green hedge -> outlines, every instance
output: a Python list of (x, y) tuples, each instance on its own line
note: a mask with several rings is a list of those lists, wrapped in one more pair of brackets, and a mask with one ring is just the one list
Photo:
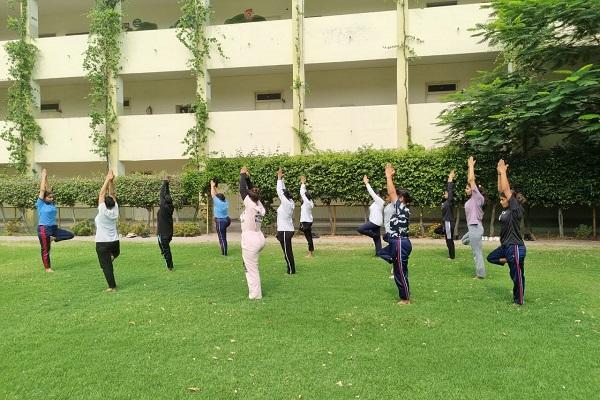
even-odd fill
[[(306, 156), (285, 156), (221, 158), (209, 159), (203, 172), (185, 170), (171, 181), (171, 193), (177, 209), (186, 205), (197, 205), (199, 191), (205, 197), (209, 190), (209, 180), (214, 177), (231, 188), (236, 194), (240, 168), (245, 165), (249, 168), (253, 183), (261, 189), (263, 202), (269, 209), (276, 198), (276, 171), (281, 166), (286, 174), (286, 185), (295, 198), (299, 197), (299, 176), (305, 175), (312, 195), (327, 205), (333, 202), (351, 205), (369, 204), (370, 199), (362, 182), (363, 175), (368, 175), (375, 190), (385, 188), (384, 164), (391, 161), (396, 169), (396, 184), (411, 191), (414, 206), (430, 207), (439, 205), (448, 173), (453, 168), (457, 170), (457, 197), (462, 199), (466, 178), (466, 154), (457, 149), (443, 148), (432, 150), (414, 148), (410, 150), (363, 150), (353, 153), (335, 153), (327, 152)], [(596, 148), (575, 151), (555, 150), (535, 154), (526, 159), (506, 157), (509, 166), (509, 176), (512, 186), (523, 193), (531, 206), (552, 206), (566, 208), (577, 205), (596, 206), (600, 204), (600, 153)], [(162, 175), (147, 175), (133, 174), (115, 179), (119, 205), (149, 209), (158, 206)], [(80, 203), (95, 208), (102, 178), (88, 178), (50, 179), (58, 205), (70, 207)], [(18, 176), (0, 176), (0, 203), (21, 208), (34, 208), (39, 182), (34, 178)], [(477, 156), (476, 172), (478, 180), (487, 190), (491, 200), (497, 199), (496, 186), (496, 157)]]

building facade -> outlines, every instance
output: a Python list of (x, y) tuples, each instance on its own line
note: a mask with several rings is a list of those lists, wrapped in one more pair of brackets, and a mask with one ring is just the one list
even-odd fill
[[(210, 127), (215, 131), (210, 135), (207, 151), (212, 155), (300, 153), (295, 130), (299, 101), (304, 105), (306, 122), (317, 149), (345, 151), (367, 146), (375, 148), (404, 148), (409, 141), (431, 148), (441, 136), (442, 128), (436, 125), (437, 116), (445, 107), (444, 96), (467, 86), (480, 70), (492, 69), (498, 52), (472, 36), (471, 28), (488, 20), (490, 10), (481, 8), (483, 2), (471, 0), (411, 0), (406, 3), (394, 0), (210, 0), (214, 15), (206, 33), (220, 42), (225, 58), (214, 48), (207, 66), (206, 88), (210, 109)], [(189, 106), (194, 100), (197, 84), (188, 67), (189, 54), (177, 38), (174, 26), (180, 13), (176, 0), (128, 0), (122, 4), (124, 26), (131, 28), (135, 19), (156, 24), (157, 29), (125, 32), (123, 36), (122, 61), (117, 99), (120, 104), (116, 162), (120, 173), (139, 171), (178, 171), (185, 163), (183, 136), (195, 122)], [(40, 108), (37, 117), (46, 144), (34, 146), (31, 155), (34, 165), (51, 169), (52, 173), (61, 176), (93, 174), (105, 170), (105, 162), (91, 151), (88, 86), (82, 64), (88, 38), (87, 12), (93, 7), (93, 0), (30, 0), (30, 35), (40, 51), (33, 84), (39, 88)], [(6, 114), (7, 89), (10, 84), (4, 43), (15, 38), (3, 23), (0, 29), (0, 126)], [(224, 25), (226, 20), (249, 9), (267, 21)], [(291, 87), (299, 76), (305, 83), (305, 92), (299, 100)], [(6, 166), (9, 161), (5, 143), (0, 143), (0, 165)], [(0, 20), (4, 21), (8, 12), (5, 1), (0, 6)], [(406, 37), (407, 53), (401, 45)]]

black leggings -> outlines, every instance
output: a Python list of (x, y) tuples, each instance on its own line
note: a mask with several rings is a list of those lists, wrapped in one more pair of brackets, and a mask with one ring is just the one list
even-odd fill
[(312, 232), (312, 222), (301, 222), (300, 229), (303, 232), (308, 244), (308, 251), (312, 252), (313, 250), (314, 252), (314, 246)]
[(287, 266), (287, 274), (295, 274), (296, 272), (295, 268), (295, 264), (292, 246), (292, 238), (295, 232), (291, 231), (278, 231), (277, 238), (281, 245), (283, 251)]
[(451, 260), (455, 258), (455, 246), (453, 238), (454, 232), (454, 227), (455, 227), (453, 223), (449, 221), (444, 221), (444, 231), (445, 239), (448, 250), (448, 256)]
[(96, 242), (96, 250), (99, 262), (104, 274), (109, 287), (110, 288), (116, 288), (116, 285), (113, 268), (113, 260), (117, 258), (120, 254), (120, 243), (118, 240), (113, 242)]
[(165, 260), (167, 265), (167, 269), (173, 269), (173, 264), (172, 255), (170, 247), (170, 243), (172, 239), (172, 235), (160, 235), (159, 233), (158, 237), (158, 242), (161, 253)]

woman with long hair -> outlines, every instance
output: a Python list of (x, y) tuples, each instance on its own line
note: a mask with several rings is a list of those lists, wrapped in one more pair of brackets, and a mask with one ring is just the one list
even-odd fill
[(265, 209), (260, 200), (260, 193), (259, 189), (253, 186), (250, 180), (248, 169), (244, 166), (240, 171), (239, 191), (244, 205), (244, 210), (240, 216), (241, 228), (242, 232), (241, 239), (242, 256), (243, 260), (249, 292), (249, 299), (261, 299), (262, 295), (259, 268), (259, 253), (264, 248), (265, 242), (265, 238), (261, 230), (262, 220), (265, 214)]

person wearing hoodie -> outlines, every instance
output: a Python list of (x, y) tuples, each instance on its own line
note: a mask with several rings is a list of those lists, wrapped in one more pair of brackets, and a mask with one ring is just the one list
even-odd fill
[(165, 260), (168, 271), (173, 271), (173, 260), (170, 245), (173, 235), (173, 216), (174, 208), (172, 199), (169, 188), (169, 182), (170, 178), (168, 176), (163, 179), (162, 186), (160, 192), (160, 198), (159, 209), (157, 213), (157, 237), (159, 246), (161, 253)]

